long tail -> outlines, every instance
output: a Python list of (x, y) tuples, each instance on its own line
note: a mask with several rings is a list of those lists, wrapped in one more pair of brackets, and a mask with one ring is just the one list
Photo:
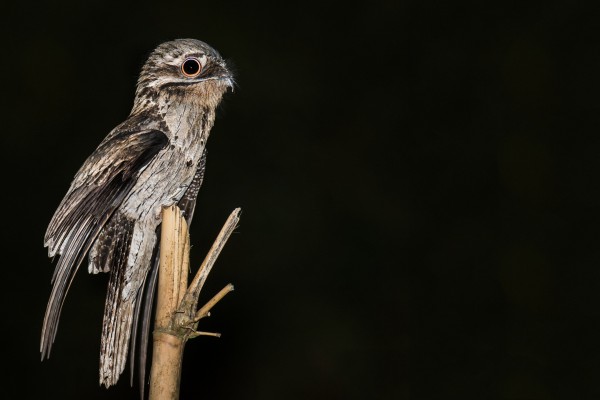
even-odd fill
[(139, 304), (141, 291), (150, 268), (152, 256), (156, 242), (156, 236), (153, 230), (146, 230), (123, 217), (118, 220), (119, 228), (115, 231), (119, 233), (111, 238), (110, 246), (100, 238), (95, 246), (104, 246), (96, 259), (91, 258), (91, 268), (98, 270), (110, 270), (110, 275), (106, 300), (101, 340), (100, 363), (100, 383), (108, 387), (115, 384), (123, 371), (126, 363), (132, 332), (137, 324), (137, 314), (140, 310)]

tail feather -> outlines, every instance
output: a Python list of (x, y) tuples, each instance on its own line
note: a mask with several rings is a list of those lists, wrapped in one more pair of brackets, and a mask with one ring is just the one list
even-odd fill
[[(113, 238), (112, 256), (105, 259), (110, 262), (110, 275), (106, 300), (101, 340), (100, 363), (100, 383), (108, 387), (114, 385), (125, 368), (130, 341), (132, 345), (131, 351), (135, 351), (135, 335), (139, 313), (141, 308), (141, 298), (140, 294), (149, 269), (156, 239), (154, 233), (144, 235), (144, 229), (136, 227), (134, 222), (126, 221), (119, 229), (120, 234)], [(100, 269), (107, 267), (99, 264), (94, 267)]]
[(126, 234), (133, 229), (133, 225), (128, 224), (127, 221), (123, 221), (123, 217), (115, 217), (107, 223), (98, 236), (89, 254), (89, 262), (88, 269), (89, 273), (96, 274), (100, 272), (109, 272), (113, 263), (113, 259), (118, 256), (121, 252), (126, 250), (120, 241), (117, 246), (117, 241), (122, 240), (122, 235)]
[[(123, 329), (123, 325), (127, 326), (133, 310), (129, 311), (129, 305), (121, 301), (121, 294), (127, 261), (134, 229), (134, 222), (128, 220), (122, 216), (117, 216), (111, 229), (112, 235), (106, 236), (107, 240), (100, 237), (90, 254), (90, 270), (94, 271), (109, 270), (110, 274), (104, 314), (103, 330), (101, 339), (101, 359), (100, 382), (108, 381), (108, 386), (115, 383), (120, 373), (118, 361), (109, 357), (109, 363), (102, 355), (118, 353), (119, 349), (117, 339)], [(114, 370), (119, 370), (115, 377)]]

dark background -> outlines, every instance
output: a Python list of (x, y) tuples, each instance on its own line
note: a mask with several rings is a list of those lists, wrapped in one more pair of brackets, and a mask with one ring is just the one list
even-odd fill
[(3, 6), (2, 191), (4, 201), (2, 287), (2, 390), (6, 398), (136, 399), (139, 391), (128, 386), (128, 369), (115, 389), (99, 388), (97, 368), (106, 276), (90, 276), (82, 268), (67, 298), (51, 359), (40, 364), (38, 343), (53, 267), (41, 244), (45, 228), (77, 169), (105, 135), (129, 114), (138, 70), (149, 52), (162, 41), (186, 36), (208, 41), (236, 66), (238, 88), (226, 96), (210, 139), (207, 173), (192, 228), (192, 264), (197, 266), (232, 208), (243, 207), (242, 223), (223, 252), (204, 289), (204, 301), (230, 281), (237, 290), (221, 302), (199, 329), (224, 333), (222, 339), (198, 338), (187, 344), (182, 383), (182, 399), (600, 399), (600, 270), (599, 266), (600, 142), (600, 30), (594, 2), (433, 2), (411, 1), (242, 3), (193, 1), (120, 3), (73, 2)]

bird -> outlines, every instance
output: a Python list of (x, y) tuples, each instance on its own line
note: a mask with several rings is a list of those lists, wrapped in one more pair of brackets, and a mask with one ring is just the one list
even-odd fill
[(49, 257), (58, 257), (52, 279), (52, 287), (43, 322), (40, 347), (42, 360), (49, 357), (57, 332), (62, 305), (76, 273), (87, 256), (89, 274), (109, 273), (101, 338), (100, 363), (100, 384), (109, 387), (116, 383), (124, 369), (129, 355), (133, 380), (136, 339), (140, 335), (140, 380), (143, 385), (151, 312), (158, 267), (158, 251), (162, 207), (177, 205), (188, 223), (192, 220), (198, 192), (203, 180), (206, 162), (206, 144), (215, 120), (215, 113), (225, 93), (234, 87), (234, 78), (227, 64), (217, 51), (204, 42), (194, 39), (177, 39), (157, 45), (141, 68), (132, 109), (127, 119), (113, 129), (81, 166), (51, 220), (44, 237)]

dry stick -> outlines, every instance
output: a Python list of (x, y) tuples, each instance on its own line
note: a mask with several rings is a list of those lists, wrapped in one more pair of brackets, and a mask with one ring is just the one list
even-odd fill
[(150, 378), (150, 400), (177, 400), (179, 396), (179, 387), (184, 346), (188, 339), (199, 335), (220, 336), (219, 334), (195, 331), (195, 327), (199, 319), (208, 315), (211, 308), (222, 298), (234, 288), (230, 283), (200, 309), (196, 311), (199, 295), (206, 278), (224, 245), (239, 221), (240, 208), (235, 209), (229, 217), (207, 255), (190, 286), (186, 291), (189, 262), (189, 237), (187, 224), (180, 211), (175, 205), (163, 209), (163, 219), (161, 231), (160, 260), (155, 327), (153, 338), (153, 357)]
[(197, 308), (198, 300), (200, 292), (215, 262), (226, 242), (239, 222), (241, 210), (240, 208), (236, 208), (230, 215), (221, 230), (211, 248), (207, 254), (189, 287), (181, 303), (188, 308), (195, 311)]
[(203, 306), (195, 315), (194, 322), (198, 322), (201, 319), (210, 315), (210, 309), (224, 297), (225, 295), (234, 290), (234, 286), (231, 284), (229, 284), (225, 287), (216, 295)]

